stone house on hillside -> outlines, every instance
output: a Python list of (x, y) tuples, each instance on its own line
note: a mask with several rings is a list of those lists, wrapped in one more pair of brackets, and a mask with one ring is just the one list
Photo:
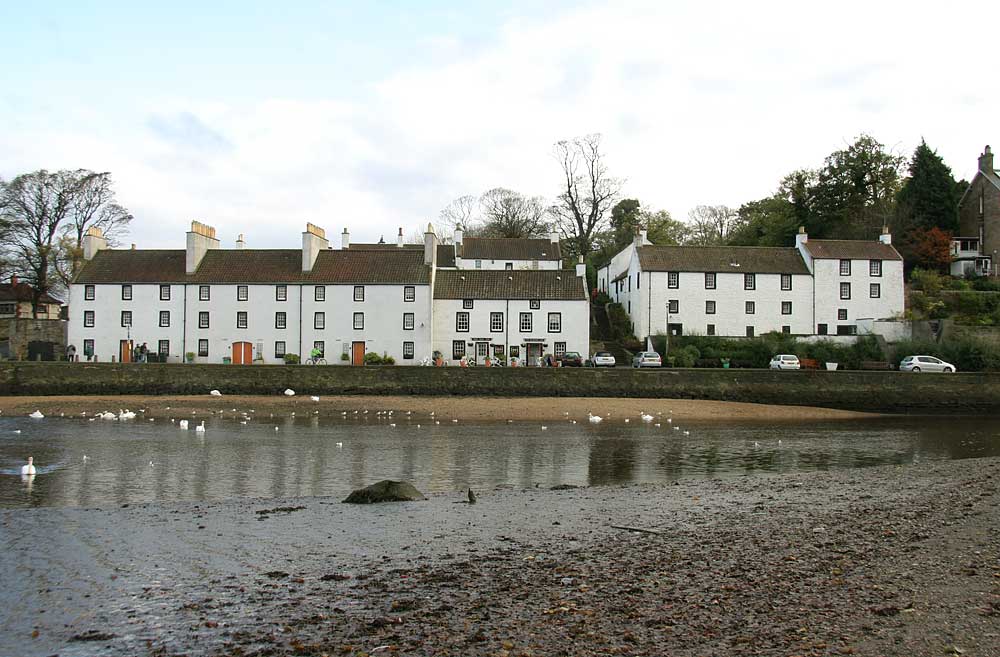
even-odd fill
[[(10, 283), (0, 285), (0, 319), (13, 318), (34, 318), (33, 305), (34, 294), (35, 290), (31, 285), (19, 281), (17, 276), (12, 276)], [(60, 319), (62, 302), (46, 292), (41, 297), (39, 301), (37, 319), (52, 320)]]
[(1000, 249), (1000, 175), (994, 168), (994, 160), (991, 148), (988, 144), (978, 159), (977, 172), (959, 202), (959, 236), (954, 237), (952, 243), (952, 254), (953, 260), (951, 271), (952, 275), (1000, 275), (998, 256)]

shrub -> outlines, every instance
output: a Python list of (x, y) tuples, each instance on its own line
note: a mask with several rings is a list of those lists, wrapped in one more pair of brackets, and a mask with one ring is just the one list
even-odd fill
[(593, 302), (602, 306), (607, 304), (612, 303), (612, 299), (606, 292), (594, 289), (593, 294)]
[(286, 353), (283, 357), (285, 364), (289, 364), (291, 365), (300, 363), (300, 359), (298, 354), (290, 353)]
[(612, 303), (607, 306), (607, 313), (611, 335), (611, 339), (619, 341), (628, 339), (635, 340), (632, 327), (631, 320), (623, 307), (620, 303)]
[(932, 270), (918, 269), (912, 270), (910, 279), (913, 289), (920, 290), (931, 295), (935, 295), (940, 292), (944, 285), (944, 278), (939, 272)]
[(382, 363), (382, 357), (375, 352), (367, 352), (364, 356), (363, 361), (365, 365), (377, 365)]
[(349, 356), (346, 352), (341, 354), (340, 359), (342, 361), (347, 361), (349, 360)]
[(395, 365), (395, 359), (391, 356), (387, 355), (382, 358), (381, 364), (386, 365)]
[(954, 364), (959, 371), (1000, 371), (1000, 350), (997, 346), (973, 339), (957, 339), (939, 343), (931, 341), (913, 340), (901, 341), (893, 346), (893, 363), (898, 366), (899, 361), (904, 357), (910, 355), (930, 355)]

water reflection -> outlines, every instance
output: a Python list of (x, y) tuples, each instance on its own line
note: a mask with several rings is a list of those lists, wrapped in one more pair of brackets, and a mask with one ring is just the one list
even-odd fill
[[(352, 489), (385, 478), (405, 479), (430, 492), (454, 491), (469, 486), (482, 489), (505, 485), (523, 488), (563, 484), (586, 485), (671, 481), (686, 477), (740, 476), (764, 472), (806, 471), (1000, 455), (1000, 420), (987, 418), (894, 418), (848, 422), (768, 425), (713, 423), (688, 426), (692, 435), (647, 424), (606, 422), (599, 424), (550, 423), (543, 433), (538, 424), (442, 425), (398, 418), (396, 428), (376, 420), (305, 417), (270, 418), (242, 425), (232, 419), (208, 420), (208, 432), (184, 431), (167, 422), (91, 422), (63, 419), (0, 418), (0, 506), (104, 506), (160, 501), (325, 495), (342, 496)], [(34, 455), (39, 474), (23, 479), (18, 476), (27, 454)]]

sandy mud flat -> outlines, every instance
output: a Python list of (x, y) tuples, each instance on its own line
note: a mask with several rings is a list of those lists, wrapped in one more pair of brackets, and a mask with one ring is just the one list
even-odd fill
[(1000, 459), (988, 458), (836, 471), (684, 481), (674, 484), (567, 489), (482, 490), (473, 506), (461, 490), (419, 502), (355, 507), (330, 498), (246, 500), (207, 504), (157, 504), (101, 509), (37, 509), (0, 511), (1, 655), (672, 655), (1000, 655)]

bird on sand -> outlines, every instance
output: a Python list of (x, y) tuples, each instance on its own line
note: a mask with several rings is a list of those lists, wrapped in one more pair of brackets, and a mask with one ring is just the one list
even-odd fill
[(477, 502), (477, 498), (474, 492), (470, 487), (468, 490), (468, 500), (469, 504), (474, 504)]

